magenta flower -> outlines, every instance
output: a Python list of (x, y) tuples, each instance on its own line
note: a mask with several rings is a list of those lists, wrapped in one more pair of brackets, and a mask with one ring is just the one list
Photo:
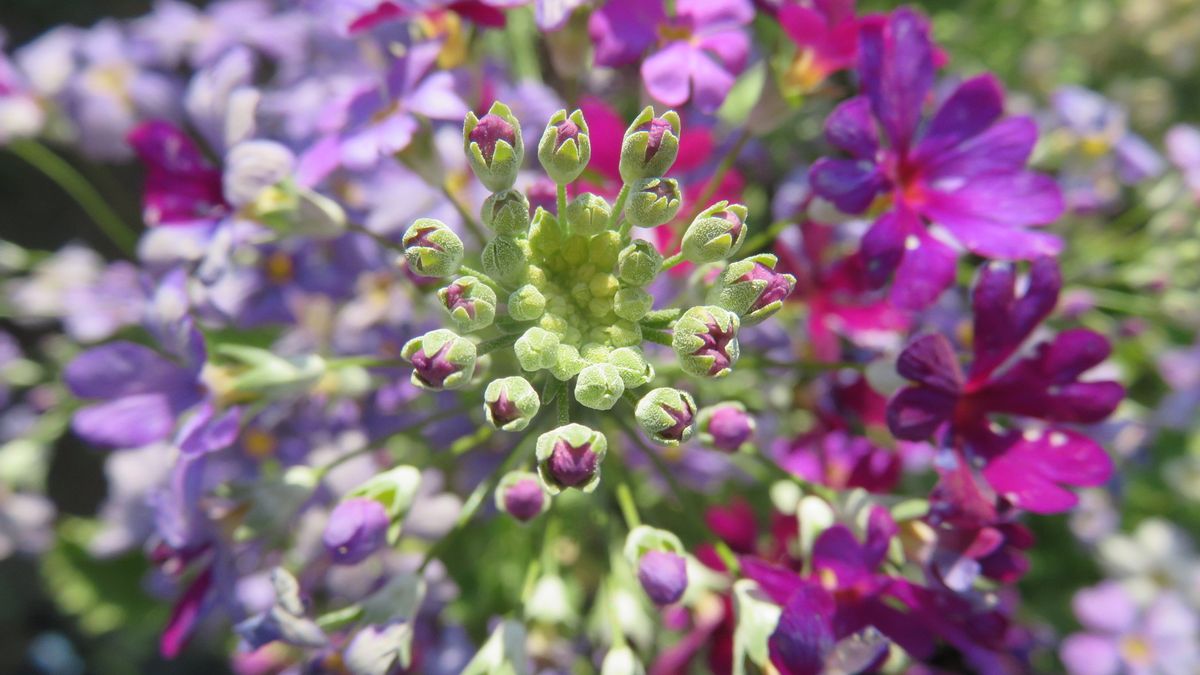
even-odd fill
[[(993, 488), (1013, 504), (1037, 513), (1053, 513), (1068, 509), (1078, 501), (1074, 494), (1060, 486), (1096, 486), (1108, 481), (1113, 463), (1100, 445), (1081, 433), (1058, 426), (1064, 424), (1092, 424), (1107, 418), (1124, 396), (1124, 387), (1113, 381), (1081, 381), (1080, 376), (1106, 359), (1111, 349), (1100, 334), (1081, 329), (1065, 331), (1049, 342), (1040, 343), (1034, 353), (1001, 369), (1056, 304), (1061, 286), (1059, 270), (1053, 259), (1041, 258), (1032, 264), (1026, 293), (1016, 296), (1016, 274), (1011, 264), (992, 263), (982, 270), (973, 292), (974, 324), (974, 360), (965, 376), (960, 368), (953, 347), (943, 335), (933, 334), (917, 338), (901, 353), (896, 370), (917, 384), (900, 390), (888, 404), (888, 426), (898, 439), (921, 440), (942, 432), (956, 450), (984, 460), (983, 475)], [(998, 429), (990, 419), (997, 415), (1035, 418), (1050, 423), (1045, 430)]]
[[(861, 249), (870, 282), (879, 288), (895, 273), (892, 301), (900, 307), (917, 309), (929, 306), (953, 281), (957, 252), (931, 232), (927, 224), (941, 225), (953, 240), (972, 253), (990, 258), (1026, 259), (1059, 253), (1060, 239), (1028, 228), (1053, 221), (1064, 211), (1060, 190), (1052, 178), (1025, 169), (1037, 137), (1037, 127), (1030, 117), (1003, 118), (1003, 90), (993, 75), (981, 75), (968, 80), (955, 89), (926, 124), (921, 125), (922, 111), (933, 86), (935, 51), (926, 20), (905, 7), (887, 17), (875, 16), (864, 20), (860, 35), (859, 73), (865, 95), (845, 101), (832, 112), (824, 128), (829, 142), (852, 156), (846, 159), (821, 158), (811, 169), (813, 191), (846, 213), (862, 214), (883, 199), (886, 206), (862, 240)], [(882, 145), (877, 125), (887, 143)]]
[(669, 106), (679, 106), (692, 99), (701, 111), (713, 112), (722, 104), (736, 77), (746, 65), (750, 49), (749, 37), (744, 28), (754, 17), (754, 8), (747, 0), (680, 0), (674, 4), (674, 15), (668, 16), (660, 2), (639, 2), (635, 0), (611, 0), (590, 17), (589, 33), (595, 45), (595, 60), (598, 65), (614, 67), (636, 62), (648, 50), (653, 49), (642, 63), (641, 74), (647, 90), (653, 98)]
[(855, 0), (809, 0), (801, 3), (786, 3), (779, 10), (778, 19), (781, 26), (798, 49), (792, 65), (785, 74), (785, 81), (796, 86), (802, 91), (813, 91), (831, 74), (852, 67), (857, 55), (859, 21), (855, 14)]
[(143, 202), (143, 219), (148, 226), (182, 226), (216, 222), (231, 211), (223, 195), (222, 174), (206, 160), (195, 143), (181, 130), (169, 122), (153, 120), (139, 125), (130, 132), (127, 140), (145, 168), (146, 175)]

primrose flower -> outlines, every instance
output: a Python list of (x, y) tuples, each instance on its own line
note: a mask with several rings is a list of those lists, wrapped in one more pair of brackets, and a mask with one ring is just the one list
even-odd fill
[[(888, 426), (897, 439), (922, 440), (934, 434), (944, 434), (956, 447), (985, 463), (982, 473), (995, 490), (1020, 507), (1040, 513), (1052, 513), (1072, 508), (1078, 498), (1060, 485), (1093, 486), (1103, 484), (1112, 473), (1112, 462), (1101, 446), (1083, 434), (1058, 425), (1098, 423), (1109, 415), (1125, 395), (1122, 385), (1111, 381), (1084, 381), (1080, 377), (1108, 357), (1111, 348), (1101, 335), (1080, 329), (1063, 332), (1049, 342), (1040, 343), (1035, 352), (1000, 369), (1055, 306), (1062, 283), (1057, 265), (1051, 258), (1041, 258), (1031, 265), (1027, 291), (1016, 296), (1016, 275), (1012, 264), (991, 263), (981, 271), (973, 293), (974, 323), (974, 359), (966, 376), (962, 373), (950, 342), (940, 334), (925, 335), (913, 341), (900, 355), (896, 371), (917, 384), (901, 389), (888, 404)], [(1050, 424), (1046, 430), (1004, 430), (989, 421), (993, 414), (1041, 419)]]
[(855, 0), (811, 0), (807, 2), (786, 2), (779, 8), (778, 20), (788, 37), (796, 44), (797, 52), (790, 66), (784, 73), (783, 82), (801, 93), (807, 93), (819, 87), (829, 75), (853, 66), (858, 53), (859, 20), (855, 14)]
[(1060, 655), (1070, 675), (1098, 675), (1102, 673), (1138, 673), (1145, 672), (1184, 673), (1200, 668), (1200, 624), (1195, 609), (1188, 606), (1182, 598), (1172, 594), (1162, 594), (1147, 605), (1140, 605), (1118, 582), (1107, 581), (1076, 593), (1072, 603), (1075, 614), (1085, 630), (1068, 636), (1061, 645)]
[(715, 3), (696, 0), (682, 0), (674, 4), (674, 12), (669, 17), (660, 1), (638, 2), (630, 0), (610, 0), (589, 18), (589, 33), (595, 46), (595, 60), (598, 65), (614, 67), (637, 61), (646, 51), (652, 50), (642, 63), (641, 72), (647, 91), (658, 101), (670, 106), (679, 106), (691, 99), (700, 110), (712, 113), (721, 105), (749, 57), (750, 41), (744, 27), (754, 18), (753, 6), (745, 0), (721, 0)]
[(874, 207), (879, 212), (860, 245), (868, 281), (878, 288), (894, 275), (891, 298), (901, 308), (921, 309), (931, 304), (953, 281), (958, 253), (931, 232), (927, 222), (935, 223), (966, 250), (989, 259), (1026, 260), (1059, 253), (1062, 243), (1057, 237), (1030, 229), (1056, 220), (1063, 211), (1062, 197), (1053, 178), (1025, 169), (1037, 138), (1037, 125), (1028, 117), (1003, 118), (1003, 90), (993, 75), (980, 75), (964, 82), (944, 101), (926, 125), (920, 125), (925, 102), (933, 86), (935, 49), (926, 20), (910, 9), (902, 7), (886, 17), (865, 18), (860, 35), (859, 73), (865, 95), (841, 103), (826, 121), (826, 136), (831, 144), (852, 156), (846, 159), (823, 158), (813, 165), (810, 176), (815, 193), (847, 214), (863, 214)]

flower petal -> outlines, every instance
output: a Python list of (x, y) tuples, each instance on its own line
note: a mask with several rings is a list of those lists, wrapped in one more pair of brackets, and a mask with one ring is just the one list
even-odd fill
[(871, 100), (875, 115), (882, 123), (894, 147), (902, 153), (908, 149), (920, 118), (923, 105), (932, 87), (934, 72), (933, 43), (929, 35), (929, 26), (926, 19), (908, 7), (900, 7), (885, 20), (865, 20), (860, 33), (859, 68), (863, 88)]
[(873, 163), (863, 160), (820, 158), (813, 166), (810, 172), (810, 181), (814, 191), (820, 196), (832, 203), (842, 212), (852, 214), (864, 213), (887, 183), (885, 177)]
[(660, 102), (670, 106), (682, 105), (689, 99), (689, 79), (691, 72), (692, 49), (684, 42), (677, 41), (669, 44), (662, 49), (650, 55), (642, 64), (641, 72), (646, 88), (650, 95)]
[(834, 647), (835, 639), (829, 618), (833, 611), (833, 599), (819, 586), (806, 585), (794, 594), (786, 604), (776, 628), (768, 640), (769, 653), (772, 665), (785, 675), (817, 675), (823, 671), (826, 656)]
[(830, 114), (825, 123), (824, 132), (827, 139), (834, 146), (860, 159), (873, 159), (879, 147), (879, 140), (874, 121), (871, 116), (869, 99), (860, 96), (848, 100), (838, 105)]
[(957, 253), (947, 245), (925, 233), (906, 238), (904, 255), (897, 269), (890, 297), (893, 304), (902, 309), (919, 310), (930, 306), (955, 281)]
[(1002, 116), (1004, 92), (997, 78), (990, 74), (982, 74), (960, 84), (941, 106), (929, 123), (917, 149), (918, 157), (925, 157), (932, 153), (951, 148), (982, 133)]
[(897, 371), (902, 377), (919, 382), (938, 391), (957, 396), (961, 389), (963, 378), (954, 349), (947, 338), (940, 334), (929, 334), (918, 338), (908, 345), (900, 355), (897, 361)]
[[(974, 177), (952, 191), (928, 190), (921, 208), (923, 214), (931, 220), (943, 225), (964, 243), (978, 239), (978, 247), (983, 248), (996, 242), (982, 235), (972, 235), (971, 228), (1004, 227), (1011, 228), (1049, 223), (1057, 219), (1065, 208), (1059, 185), (1050, 176), (1033, 172), (1019, 172), (1010, 174), (991, 174)], [(1026, 249), (1025, 255), (1032, 257), (1038, 251)], [(1053, 253), (1043, 252), (1044, 255), (1055, 255), (1058, 247), (1053, 247)]]
[(887, 407), (887, 425), (892, 434), (898, 439), (916, 441), (928, 439), (940, 426), (951, 418), (954, 407), (958, 400), (957, 396), (925, 387), (910, 387), (901, 390), (892, 398)]

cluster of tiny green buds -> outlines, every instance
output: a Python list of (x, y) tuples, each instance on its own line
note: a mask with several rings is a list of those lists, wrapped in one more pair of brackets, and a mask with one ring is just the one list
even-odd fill
[(655, 443), (666, 446), (676, 446), (690, 439), (694, 431), (697, 409), (693, 397), (687, 392), (667, 387), (653, 389), (641, 398), (636, 407), (636, 419), (639, 426)]
[(437, 292), (438, 297), (459, 330), (465, 333), (477, 331), (490, 326), (495, 318), (497, 299), (495, 291), (474, 276), (465, 276), (459, 278)]
[(560, 110), (551, 117), (538, 146), (538, 158), (547, 175), (558, 184), (570, 183), (577, 179), (587, 166), (591, 156), (591, 145), (588, 127), (581, 111), (577, 109), (568, 115), (566, 110)]
[(674, 163), (679, 150), (680, 136), (680, 120), (678, 114), (673, 111), (669, 111), (656, 118), (652, 107), (647, 105), (635, 119), (627, 130), (624, 136), (619, 165), (619, 171), (623, 181), (627, 184), (633, 184), (640, 180), (665, 175)]
[(730, 264), (721, 274), (709, 292), (708, 302), (738, 314), (744, 325), (754, 325), (762, 322), (779, 310), (794, 288), (796, 280), (794, 276), (776, 271), (777, 257), (769, 254), (759, 254)]
[[(625, 132), (620, 157), (621, 190), (615, 197), (570, 189), (568, 185), (584, 174), (593, 149), (583, 113), (560, 111), (551, 118), (537, 146), (538, 159), (558, 189), (554, 206), (531, 208), (530, 198), (514, 187), (524, 154), (520, 123), (506, 106), (496, 102), (484, 117), (466, 116), (463, 142), (473, 171), (492, 194), (481, 205), (481, 220), (491, 233), (474, 261), (464, 261), (463, 243), (445, 224), (427, 218), (416, 221), (404, 235), (403, 246), (410, 270), (421, 277), (447, 277), (436, 294), (456, 330), (435, 330), (406, 344), (401, 355), (413, 365), (412, 381), (423, 389), (439, 390), (463, 387), (474, 377), (477, 357), (488, 354), (486, 370), (497, 369), (483, 392), (484, 415), (492, 427), (513, 433), (532, 429), (548, 407), (558, 415), (557, 428), (537, 438), (536, 491), (530, 487), (531, 474), (511, 473), (496, 491), (497, 507), (524, 521), (548, 507), (550, 497), (569, 487), (591, 492), (598, 483), (607, 440), (600, 432), (573, 422), (573, 415), (615, 410), (623, 399), (633, 403), (637, 426), (656, 444), (675, 447), (692, 439), (698, 427), (706, 443), (728, 451), (746, 443), (754, 421), (733, 405), (702, 412), (690, 392), (655, 385), (656, 369), (642, 349), (646, 342), (672, 345), (680, 369), (691, 376), (713, 378), (728, 375), (739, 357), (739, 327), (759, 323), (780, 309), (796, 280), (775, 270), (776, 258), (761, 254), (725, 265), (701, 306), (656, 308), (652, 285), (666, 269), (684, 259), (700, 264), (721, 263), (735, 255), (746, 239), (747, 208), (721, 201), (700, 213), (686, 230), (680, 255), (667, 260), (651, 241), (632, 238), (631, 229), (657, 227), (676, 220), (683, 204), (681, 183), (666, 175), (679, 154), (680, 118), (673, 111), (657, 116), (652, 108), (644, 109)], [(644, 561), (638, 556), (639, 573), (656, 603), (673, 603), (687, 583), (681, 552), (661, 549)], [(489, 356), (499, 349), (512, 349), (508, 358)]]
[(543, 486), (552, 496), (567, 488), (576, 488), (585, 492), (592, 492), (600, 482), (600, 466), (607, 452), (607, 439), (603, 434), (577, 423), (571, 423), (542, 434), (538, 439), (536, 445), (537, 472)]
[(657, 227), (671, 221), (678, 213), (682, 204), (682, 194), (678, 181), (668, 178), (651, 178), (642, 180), (635, 184), (631, 191), (625, 214), (628, 220), (635, 226), (645, 228)]
[(744, 242), (748, 228), (745, 223), (748, 213), (746, 207), (738, 204), (729, 204), (725, 201), (721, 201), (700, 212), (688, 227), (682, 239), (682, 252), (685, 259), (695, 263), (708, 263), (720, 261), (736, 254)]
[(539, 396), (530, 383), (524, 377), (517, 376), (496, 379), (487, 386), (484, 396), (486, 419), (495, 427), (505, 431), (523, 431), (538, 413), (541, 406)]
[(740, 349), (737, 339), (740, 322), (737, 315), (716, 306), (698, 306), (690, 309), (676, 322), (672, 339), (672, 346), (685, 372), (698, 377), (722, 377), (728, 374), (739, 357)]
[(438, 329), (408, 341), (403, 347), (400, 355), (414, 366), (411, 380), (415, 386), (432, 391), (461, 388), (467, 384), (474, 373), (477, 357), (477, 348), (473, 342), (446, 329)]
[(525, 236), (528, 232), (531, 220), (530, 215), (530, 205), (525, 195), (518, 190), (508, 189), (491, 195), (486, 199), (481, 210), (481, 216), (484, 224), (500, 235), (511, 237)]
[(496, 101), (482, 118), (477, 118), (473, 112), (468, 112), (464, 126), (464, 140), (466, 152), (472, 169), (481, 182), (491, 191), (500, 192), (512, 187), (525, 158), (520, 124), (507, 105)]
[(420, 218), (413, 223), (405, 233), (402, 240), (405, 258), (411, 270), (417, 274), (428, 277), (446, 277), (455, 274), (461, 266), (464, 254), (464, 247), (462, 241), (446, 224), (434, 219)]

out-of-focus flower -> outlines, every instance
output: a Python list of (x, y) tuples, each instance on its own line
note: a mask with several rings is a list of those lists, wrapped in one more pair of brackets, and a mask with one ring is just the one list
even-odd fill
[[(825, 122), (828, 142), (852, 156), (848, 159), (823, 158), (813, 165), (810, 176), (815, 193), (846, 213), (861, 214), (874, 207), (881, 211), (861, 242), (868, 281), (878, 288), (895, 273), (891, 300), (901, 308), (926, 308), (953, 282), (957, 253), (925, 224), (935, 223), (970, 252), (989, 258), (1017, 260), (1055, 254), (1062, 249), (1059, 238), (1030, 229), (1056, 220), (1063, 210), (1061, 194), (1053, 178), (1025, 169), (1038, 134), (1035, 123), (1027, 117), (1002, 118), (1004, 96), (999, 82), (989, 74), (966, 80), (944, 101), (925, 127), (919, 127), (925, 103), (933, 85), (935, 49), (925, 19), (906, 7), (887, 16), (864, 19), (860, 37), (859, 71), (865, 95), (841, 103)], [(888, 143), (881, 146), (877, 123)]]
[(1163, 594), (1148, 602), (1139, 602), (1118, 583), (1108, 580), (1098, 585), (1078, 591), (1073, 600), (1074, 613), (1086, 631), (1067, 636), (1060, 649), (1060, 655), (1070, 675), (1104, 675), (1120, 673), (1144, 673), (1157, 672), (1182, 675), (1200, 669), (1200, 625), (1195, 610), (1174, 594)]
[(1168, 156), (1173, 164), (1182, 172), (1185, 182), (1200, 202), (1200, 128), (1191, 125), (1177, 124), (1169, 129), (1165, 138), (1165, 143)]
[(859, 21), (855, 14), (855, 0), (807, 0), (806, 2), (794, 1), (784, 2), (778, 12), (779, 23), (797, 47), (797, 53), (782, 79), (785, 85), (793, 87), (802, 93), (807, 93), (819, 87), (829, 75), (853, 66), (858, 52)]
[(1196, 553), (1192, 539), (1178, 526), (1162, 518), (1150, 518), (1139, 524), (1132, 534), (1119, 534), (1108, 537), (1098, 544), (1099, 562), (1112, 578), (1124, 585), (1137, 601), (1146, 603), (1163, 592), (1175, 592), (1192, 604), (1200, 602), (1200, 557)]

